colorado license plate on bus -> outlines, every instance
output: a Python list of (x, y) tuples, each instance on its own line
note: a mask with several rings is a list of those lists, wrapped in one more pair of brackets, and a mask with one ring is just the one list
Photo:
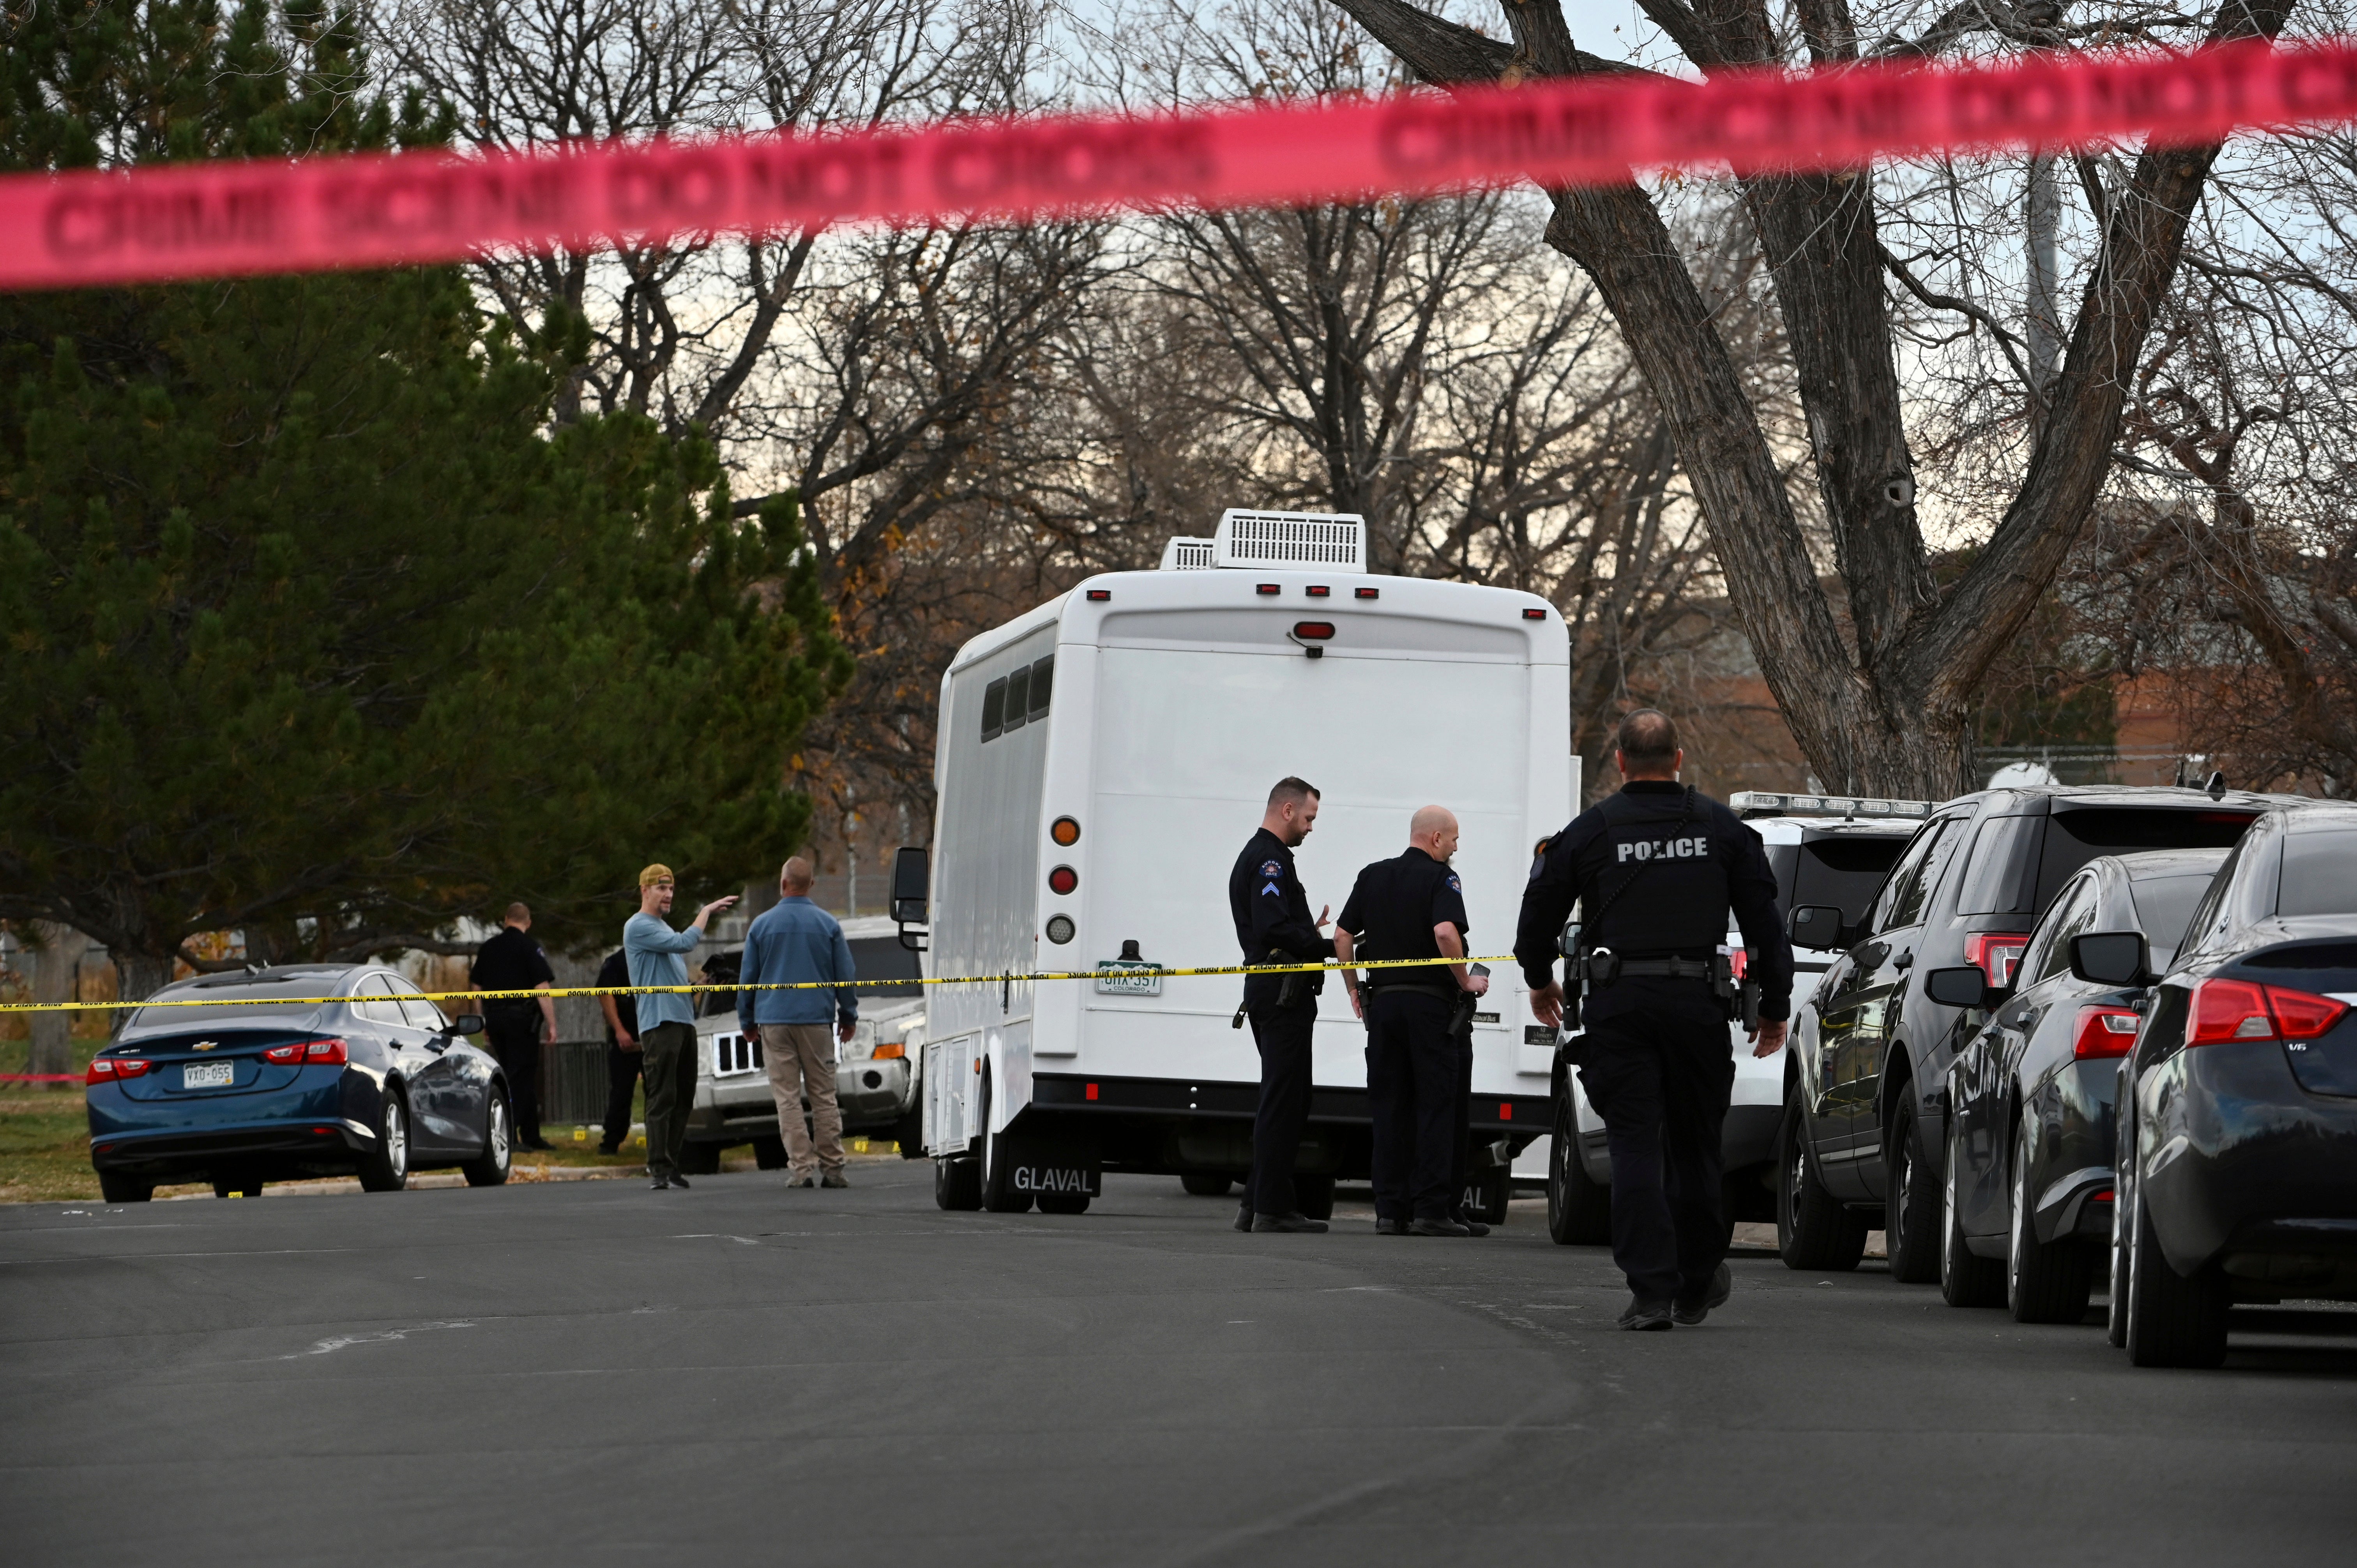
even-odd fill
[(1160, 995), (1162, 973), (1157, 966), (1104, 960), (1095, 967), (1095, 991), (1097, 994), (1154, 996)]
[(183, 1069), (183, 1089), (192, 1089), (231, 1086), (234, 1080), (234, 1064), (229, 1061), (189, 1064)]

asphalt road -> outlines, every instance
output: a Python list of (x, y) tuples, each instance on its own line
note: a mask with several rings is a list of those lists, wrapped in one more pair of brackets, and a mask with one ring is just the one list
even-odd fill
[(1601, 1250), (1555, 1248), (1529, 1212), (1484, 1241), (1375, 1238), (1363, 1208), (1324, 1238), (1236, 1235), (1229, 1202), (1184, 1197), (1172, 1179), (1118, 1178), (1086, 1217), (947, 1215), (931, 1205), (929, 1165), (866, 1162), (848, 1192), (784, 1191), (776, 1174), (716, 1176), (669, 1194), (622, 1182), (143, 1206), (40, 1205), (0, 1212), (0, 1534), (10, 1563), (1918, 1563), (2343, 1561), (2357, 1518), (2357, 1341), (2347, 1320), (2289, 1319), (2307, 1333), (2242, 1338), (2222, 1372), (2136, 1371), (2090, 1327), (2021, 1327), (1868, 1272), (1826, 1277), (1788, 1272), (1771, 1255), (1738, 1258), (1736, 1297), (1704, 1327), (1638, 1337), (1610, 1327), (1626, 1296)]

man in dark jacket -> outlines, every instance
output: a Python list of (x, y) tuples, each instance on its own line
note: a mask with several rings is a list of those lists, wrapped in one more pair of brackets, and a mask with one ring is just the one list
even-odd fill
[[(489, 999), (484, 1005), (485, 1031), (493, 1053), (502, 1066), (512, 1104), (519, 1146), (542, 1150), (553, 1147), (542, 1136), (539, 1099), (541, 1044), (540, 1027), (544, 1024), (548, 1041), (556, 1037), (554, 999), (543, 996)], [(470, 969), (469, 989), (490, 992), (547, 992), (553, 983), (554, 971), (538, 943), (530, 938), (531, 914), (527, 906), (517, 901), (507, 908), (501, 930), (481, 944)]]
[[(637, 1038), (638, 1024), (634, 995), (601, 995), (598, 1000), (607, 1023), (608, 1047), (607, 1055), (608, 1094), (599, 1152), (609, 1155), (618, 1154), (629, 1133), (633, 1101), (640, 1077), (643, 1051)], [(630, 986), (626, 950), (618, 948), (603, 963), (594, 983), (600, 988)]]
[[(1254, 1164), (1236, 1225), (1242, 1230), (1323, 1232), (1328, 1225), (1300, 1213), (1292, 1176), (1308, 1118), (1311, 1088), (1312, 1045), (1322, 973), (1245, 976), (1243, 1002), (1263, 1066), (1254, 1131)], [(1229, 895), (1237, 934), (1246, 964), (1312, 961), (1332, 957), (1333, 943), (1323, 932), (1325, 910), (1313, 921), (1294, 866), (1293, 851), (1311, 832), (1319, 807), (1319, 792), (1298, 778), (1287, 777), (1273, 787), (1260, 828), (1248, 842), (1231, 873)]]

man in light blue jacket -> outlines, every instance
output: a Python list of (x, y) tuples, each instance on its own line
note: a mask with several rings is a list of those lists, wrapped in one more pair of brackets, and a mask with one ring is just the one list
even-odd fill
[[(810, 862), (799, 856), (787, 860), (780, 875), (781, 902), (754, 919), (746, 939), (739, 975), (741, 984), (817, 983), (826, 988), (742, 991), (738, 997), (738, 1017), (749, 1036), (758, 1032), (790, 1162), (788, 1187), (847, 1187), (835, 1072), (835, 1042), (851, 1040), (856, 1019), (856, 969), (840, 924), (809, 897), (815, 874)], [(806, 1129), (802, 1105), (807, 1095), (813, 1125)]]
[[(653, 1189), (689, 1187), (677, 1164), (696, 1086), (698, 1048), (692, 1005), (684, 994), (667, 993), (639, 996), (637, 1003), (645, 1089), (645, 1122), (649, 1172)], [(702, 941), (710, 917), (724, 912), (737, 900), (731, 895), (703, 906), (686, 929), (674, 932), (666, 921), (675, 896), (674, 875), (665, 865), (645, 866), (640, 876), (641, 908), (624, 927), (624, 950), (631, 986), (684, 986), (687, 983), (685, 956)]]

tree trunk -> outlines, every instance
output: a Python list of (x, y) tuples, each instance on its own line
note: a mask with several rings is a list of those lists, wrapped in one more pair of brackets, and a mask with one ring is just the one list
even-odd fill
[[(118, 974), (118, 1002), (140, 1001), (154, 994), (172, 979), (176, 954), (140, 952), (121, 949), (109, 949)], [(131, 1015), (128, 1008), (115, 1012), (109, 1033), (119, 1033), (124, 1022)]]
[[(91, 946), (89, 937), (72, 928), (44, 921), (31, 923), (32, 1000), (38, 1004), (59, 1004), (75, 1000), (76, 977), (81, 959)], [(63, 1074), (71, 1070), (70, 1032), (74, 1013), (38, 1013), (29, 1015), (30, 1040), (27, 1070), (31, 1074)]]

